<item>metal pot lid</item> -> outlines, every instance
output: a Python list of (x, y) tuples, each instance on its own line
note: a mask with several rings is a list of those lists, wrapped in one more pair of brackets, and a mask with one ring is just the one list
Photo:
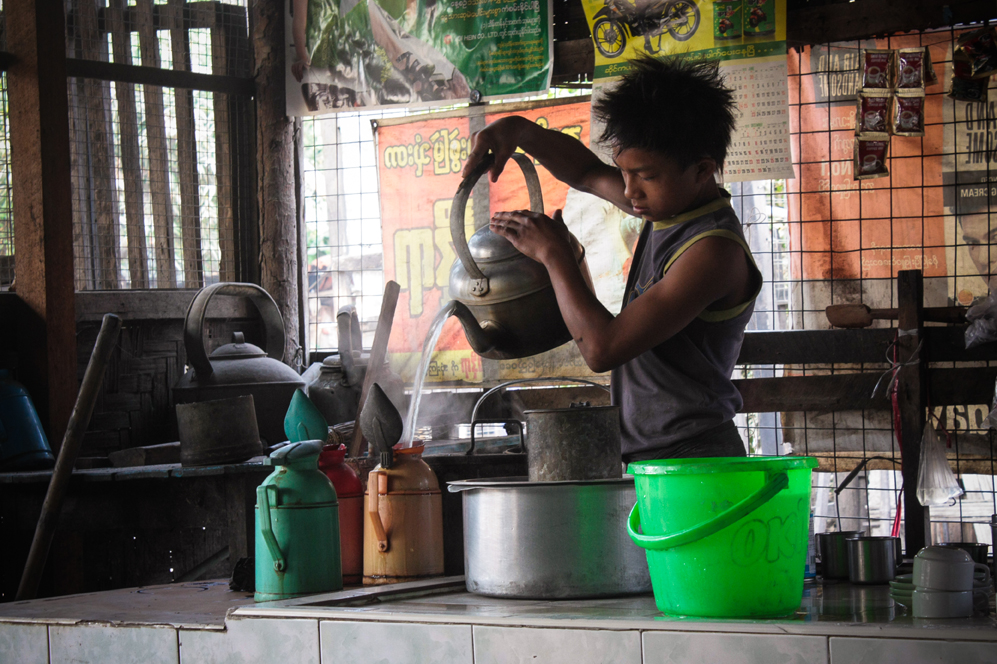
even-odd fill
[(212, 352), (209, 357), (213, 360), (227, 360), (266, 357), (267, 353), (257, 346), (253, 344), (245, 342), (244, 334), (241, 332), (234, 332), (232, 336), (232, 343), (221, 346)]
[(460, 480), (448, 482), (448, 490), (452, 493), (476, 489), (508, 489), (544, 487), (574, 486), (611, 485), (634, 485), (634, 475), (624, 475), (620, 478), (588, 480), (553, 481), (538, 481), (532, 482), (525, 476), (521, 476)]
[(491, 231), (488, 225), (483, 227), (475, 232), (468, 242), (468, 247), (475, 261), (481, 263), (495, 262), (512, 258), (528, 259), (516, 249), (509, 240)]

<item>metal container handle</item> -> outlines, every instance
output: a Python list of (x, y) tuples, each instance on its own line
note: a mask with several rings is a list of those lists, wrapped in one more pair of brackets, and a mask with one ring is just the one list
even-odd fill
[[(471, 290), (472, 294), (480, 298), (489, 292), (489, 280), (474, 261), (467, 244), (465, 229), (465, 209), (472, 190), (478, 180), (494, 164), (494, 154), (489, 153), (460, 184), (452, 202), (450, 220), (450, 228), (455, 251), (464, 268), (473, 279)], [(512, 157), (523, 171), (530, 200), (530, 209), (535, 212), (543, 213), (544, 209), (539, 179), (531, 158), (523, 153), (514, 153)]]
[(274, 561), (274, 569), (278, 572), (283, 572), (286, 567), (286, 563), (275, 537), (272, 526), (271, 515), (271, 506), (267, 490), (275, 488), (269, 485), (261, 485), (257, 487), (257, 499), (260, 511), (259, 519), (261, 532), (265, 543), (270, 554)]
[[(585, 384), (596, 387), (608, 392), (609, 388), (589, 380), (565, 377), (555, 377), (551, 378), (534, 378), (516, 379), (503, 382), (488, 390), (479, 398), (472, 410), (471, 419), (471, 446), (465, 454), (469, 456), (474, 455), (475, 446), (474, 429), (475, 423), (481, 423), (487, 420), (477, 420), (477, 413), (483, 401), (494, 393), (506, 387), (516, 384), (521, 384), (539, 382), (556, 382), (565, 381)], [(521, 424), (520, 429), (520, 435), (521, 443), (525, 451), (526, 446), (525, 437)], [(493, 422), (507, 423), (509, 421), (503, 420), (497, 420)]]
[(202, 379), (212, 374), (213, 370), (204, 346), (203, 330), (206, 314), (211, 298), (217, 294), (243, 297), (251, 300), (259, 312), (264, 324), (266, 340), (264, 350), (268, 356), (279, 361), (283, 360), (285, 341), (284, 325), (278, 307), (270, 295), (261, 287), (253, 283), (221, 282), (204, 287), (196, 294), (188, 308), (184, 323), (184, 344), (189, 364), (194, 368), (195, 376)]
[(775, 474), (762, 488), (728, 509), (705, 522), (671, 535), (657, 536), (646, 535), (636, 532), (640, 527), (640, 517), (637, 502), (633, 507), (627, 522), (628, 534), (637, 545), (645, 549), (662, 550), (692, 543), (711, 535), (734, 523), (759, 508), (788, 486), (788, 476), (784, 471)]

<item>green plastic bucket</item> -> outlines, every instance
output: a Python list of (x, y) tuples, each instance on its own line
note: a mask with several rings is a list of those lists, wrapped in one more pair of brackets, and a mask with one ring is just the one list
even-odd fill
[(657, 608), (667, 614), (709, 617), (771, 617), (789, 614), (799, 607), (802, 597), (809, 525), (811, 473), (818, 460), (808, 457), (752, 457), (742, 458), (668, 459), (630, 463), (629, 472), (635, 476), (637, 500), (628, 520), (628, 532), (635, 543), (645, 549)]

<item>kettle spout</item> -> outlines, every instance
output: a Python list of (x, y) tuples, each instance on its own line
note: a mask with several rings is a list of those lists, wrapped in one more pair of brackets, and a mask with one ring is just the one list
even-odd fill
[(468, 307), (459, 301), (453, 300), (443, 308), (448, 312), (446, 316), (452, 315), (457, 317), (472, 348), (477, 354), (483, 355), (493, 350), (496, 346), (495, 329), (483, 328), (478, 322)]

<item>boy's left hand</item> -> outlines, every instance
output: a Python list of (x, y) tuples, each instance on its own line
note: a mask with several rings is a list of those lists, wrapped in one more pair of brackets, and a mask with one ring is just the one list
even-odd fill
[(522, 253), (534, 260), (546, 265), (550, 259), (562, 251), (573, 260), (572, 251), (569, 240), (570, 234), (563, 220), (562, 211), (558, 208), (552, 218), (541, 213), (528, 210), (522, 210), (499, 212), (493, 215), (490, 222), (490, 229), (495, 233), (507, 239)]

